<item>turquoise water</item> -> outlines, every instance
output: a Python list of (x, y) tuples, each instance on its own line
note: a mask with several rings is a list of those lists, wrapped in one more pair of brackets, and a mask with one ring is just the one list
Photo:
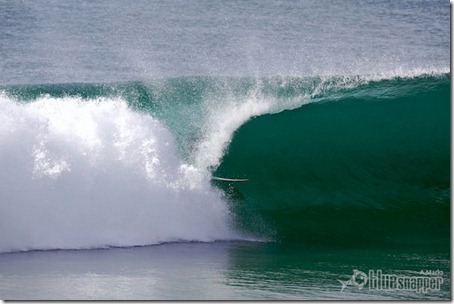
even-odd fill
[[(51, 4), (39, 1), (31, 3), (0, 3), (0, 209), (0, 298), (13, 300), (80, 299), (104, 300), (203, 299), (236, 300), (447, 300), (451, 298), (450, 279), (450, 121), (449, 6), (440, 1), (420, 2), (374, 1), (370, 2), (344, 1), (328, 5), (319, 1), (289, 2), (283, 1), (249, 2), (193, 1), (177, 2), (62, 2)], [(376, 289), (370, 271), (420, 281), (394, 288)], [(222, 182), (212, 177), (248, 179), (244, 182)]]

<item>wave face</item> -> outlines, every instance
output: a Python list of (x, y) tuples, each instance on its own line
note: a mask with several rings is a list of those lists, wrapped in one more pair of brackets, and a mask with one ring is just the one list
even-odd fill
[[(450, 161), (449, 73), (426, 74), (418, 72), (414, 75), (395, 75), (343, 77), (270, 77), (266, 78), (196, 77), (168, 78), (145, 83), (17, 85), (0, 87), (0, 252), (36, 249), (96, 248), (100, 247), (145, 245), (177, 241), (201, 241), (264, 238), (293, 243), (355, 244), (410, 240), (423, 242), (428, 239), (449, 237)], [(232, 184), (210, 181), (211, 176), (248, 178), (250, 182)]]
[(234, 189), (228, 190), (236, 208), (237, 219), (244, 228), (257, 231), (257, 223), (266, 222), (276, 230), (276, 238), (285, 241), (354, 245), (392, 242), (399, 243), (415, 242), (424, 244), (434, 239), (449, 239), (450, 181), (450, 83), (448, 75), (438, 77), (422, 76), (411, 78), (396, 78), (367, 83), (338, 93), (325, 96), (317, 103), (310, 104), (294, 110), (254, 118), (237, 130), (222, 163), (216, 171), (216, 175), (247, 177), (251, 182), (234, 185)]

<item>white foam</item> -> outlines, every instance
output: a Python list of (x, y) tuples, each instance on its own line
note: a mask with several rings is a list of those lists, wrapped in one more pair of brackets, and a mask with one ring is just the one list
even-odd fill
[(31, 103), (21, 104), (4, 94), (0, 94), (0, 252), (36, 249), (79, 248), (144, 245), (175, 241), (211, 241), (239, 238), (232, 229), (228, 209), (220, 194), (210, 186), (209, 181), (201, 170), (181, 162), (176, 153), (174, 140), (171, 134), (159, 121), (148, 115), (132, 111), (122, 99), (106, 99), (88, 100), (66, 97), (62, 98), (42, 97)]

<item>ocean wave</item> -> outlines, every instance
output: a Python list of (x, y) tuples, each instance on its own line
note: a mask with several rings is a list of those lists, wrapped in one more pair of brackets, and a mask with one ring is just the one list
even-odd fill
[[(100, 84), (52, 84), (3, 86), (0, 98), (0, 180), (0, 251), (145, 245), (176, 241), (206, 241), (254, 238), (306, 243), (324, 239), (340, 243), (350, 240), (359, 243), (398, 240), (414, 231), (414, 240), (423, 233), (444, 237), (448, 231), (450, 190), (449, 179), (449, 97), (450, 75), (442, 71), (419, 70), (378, 75), (346, 76), (241, 78), (196, 76), (139, 82)], [(210, 182), (210, 175), (250, 180), (241, 184)]]

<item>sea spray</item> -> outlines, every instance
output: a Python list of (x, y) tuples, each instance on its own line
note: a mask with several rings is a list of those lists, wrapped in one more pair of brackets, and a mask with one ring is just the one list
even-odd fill
[(205, 174), (192, 166), (183, 163), (176, 154), (173, 136), (160, 122), (149, 115), (132, 111), (124, 100), (103, 98), (89, 100), (75, 97), (56, 98), (48, 96), (39, 97), (32, 103), (22, 104), (2, 93), (0, 97), (1, 108), (0, 115), (0, 252), (36, 249), (65, 249), (144, 245), (176, 241), (209, 241), (231, 239), (237, 237), (231, 230), (228, 209), (217, 191), (212, 189)]

